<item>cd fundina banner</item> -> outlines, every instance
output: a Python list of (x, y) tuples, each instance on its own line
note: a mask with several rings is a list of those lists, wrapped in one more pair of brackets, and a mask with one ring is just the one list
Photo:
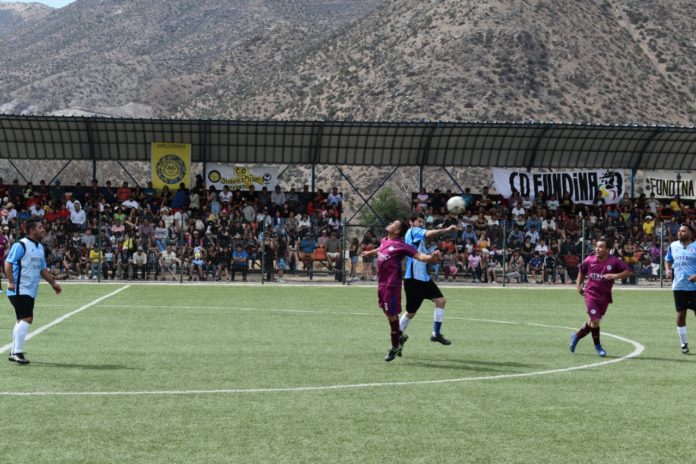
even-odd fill
[(692, 200), (696, 199), (694, 184), (696, 177), (695, 172), (685, 171), (644, 171), (638, 175), (636, 184), (638, 193), (645, 193), (647, 197), (653, 192), (657, 198), (672, 198), (679, 194), (682, 200)]
[(153, 142), (151, 146), (152, 178), (153, 188), (160, 189), (166, 185), (172, 190), (176, 190), (182, 182), (186, 187), (190, 187), (191, 157), (191, 144), (185, 144), (173, 143)]
[(560, 201), (568, 193), (574, 203), (592, 204), (598, 192), (607, 204), (617, 204), (626, 190), (624, 174), (622, 170), (574, 170), (570, 171), (538, 170), (491, 168), (497, 192), (507, 199), (516, 191), (523, 197), (528, 196), (531, 200), (543, 191), (546, 199), (553, 195)]

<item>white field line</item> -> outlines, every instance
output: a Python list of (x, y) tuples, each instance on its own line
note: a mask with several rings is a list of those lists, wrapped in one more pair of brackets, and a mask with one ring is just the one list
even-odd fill
[[(447, 384), (480, 381), (534, 377), (538, 376), (562, 373), (617, 363), (639, 356), (646, 348), (637, 341), (609, 333), (603, 332), (603, 335), (633, 345), (634, 350), (625, 356), (596, 363), (591, 363), (577, 366), (522, 373), (432, 380), (347, 384), (315, 386), (261, 388), (246, 388), (179, 390), (102, 391), (64, 392), (0, 392), (0, 397), (53, 396), (154, 396), (229, 394), (268, 393), (292, 393), (369, 388)], [(455, 317), (448, 317), (451, 319), (503, 324), (522, 325), (567, 330), (575, 330), (568, 327), (531, 323), (524, 323), (505, 321)], [(366, 313), (336, 313), (316, 311), (281, 310), (258, 308), (235, 308), (239, 310), (250, 311), (297, 312), (324, 314), (349, 314), (367, 316), (374, 315)], [(114, 305), (100, 305), (104, 306), (116, 306)], [(151, 306), (142, 306), (146, 308)]]
[[(275, 282), (267, 282), (263, 284), (259, 282), (190, 282), (186, 281), (144, 282), (129, 281), (127, 285), (134, 286), (198, 286), (227, 288), (248, 287), (281, 288), (307, 287), (312, 288), (372, 288), (376, 290), (377, 282), (363, 283), (351, 282), (345, 285), (326, 281), (304, 282), (288, 282), (280, 284)], [(575, 284), (549, 286), (545, 285), (533, 286), (533, 284), (524, 285), (512, 284), (504, 287), (500, 284), (493, 285), (489, 284), (451, 283), (437, 282), (438, 287), (450, 290), (468, 290), (472, 289), (493, 290), (535, 290), (552, 291), (575, 290)], [(670, 283), (662, 288), (658, 286), (652, 287), (626, 286), (622, 285), (613, 286), (613, 290), (620, 291), (672, 291)], [(104, 281), (100, 282), (92, 281), (61, 281), (60, 285), (124, 285), (124, 281)]]
[[(26, 338), (28, 340), (34, 337), (67, 319), (72, 316), (81, 312), (93, 306), (110, 297), (115, 295), (129, 287), (129, 285), (126, 285), (113, 292), (99, 298), (72, 311), (37, 329), (30, 332)], [(10, 343), (0, 347), (0, 352), (4, 352), (12, 347), (12, 343)]]

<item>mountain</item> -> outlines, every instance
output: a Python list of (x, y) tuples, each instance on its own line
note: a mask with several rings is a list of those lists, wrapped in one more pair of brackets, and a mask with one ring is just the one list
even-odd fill
[[(224, 117), (271, 117), (280, 119), (435, 120), (537, 120), (606, 123), (647, 123), (692, 124), (696, 122), (696, 41), (694, 34), (696, 10), (690, 0), (587, 0), (579, 3), (556, 0), (395, 0), (348, 27), (278, 76), (260, 76), (250, 88), (236, 89), (227, 83), (223, 97), (207, 108), (229, 108), (212, 114)], [(192, 115), (203, 108), (188, 105), (183, 114)]]
[(0, 2), (0, 37), (11, 33), (17, 27), (23, 24), (46, 16), (53, 12), (55, 9), (39, 3), (10, 3)]
[(218, 81), (224, 77), (228, 82), (253, 82), (255, 76), (272, 74), (287, 67), (284, 63), (293, 60), (307, 48), (315, 47), (344, 24), (361, 17), (381, 0), (167, 0), (78, 0), (46, 17), (14, 28), (13, 34), (5, 38), (5, 51), (0, 56), (0, 112), (27, 113), (128, 113), (134, 106), (141, 109), (141, 115), (166, 117), (201, 88), (215, 88)]

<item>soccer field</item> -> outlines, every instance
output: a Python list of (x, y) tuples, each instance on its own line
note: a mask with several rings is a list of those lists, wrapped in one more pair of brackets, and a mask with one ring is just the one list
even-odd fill
[[(454, 342), (448, 348), (431, 342), (432, 304), (425, 305), (408, 330), (410, 337), (402, 357), (389, 364), (382, 360), (389, 347), (389, 326), (377, 307), (375, 287), (127, 285), (66, 285), (61, 296), (53, 296), (48, 286), (42, 286), (27, 350), (30, 366), (0, 363), (1, 462), (11, 463), (296, 463), (371, 462), (534, 463), (677, 463), (694, 462), (696, 422), (691, 389), (696, 373), (695, 357), (680, 354), (671, 291), (617, 290), (602, 327), (607, 358), (596, 357), (590, 336), (581, 341), (575, 354), (568, 353), (569, 335), (586, 320), (582, 298), (572, 289), (523, 289), (443, 288), (448, 304), (442, 332)], [(0, 317), (0, 345), (9, 344), (15, 315), (3, 294)], [(696, 341), (696, 322), (690, 313), (691, 337)]]

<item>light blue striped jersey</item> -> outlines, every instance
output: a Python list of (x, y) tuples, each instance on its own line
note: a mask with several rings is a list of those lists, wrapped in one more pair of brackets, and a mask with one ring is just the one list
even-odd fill
[(674, 241), (669, 245), (665, 260), (672, 264), (673, 276), (672, 289), (682, 291), (696, 291), (696, 282), (689, 282), (689, 276), (696, 274), (696, 242), (693, 242), (684, 247), (680, 241)]
[[(427, 263), (416, 260), (410, 257), (407, 257), (405, 278), (410, 280), (410, 278), (422, 281), (429, 281), (430, 277), (427, 271)], [(419, 253), (426, 254), (428, 253), (426, 242), (426, 231), (424, 228), (416, 227), (412, 227), (406, 233), (404, 241), (409, 245), (417, 249)]]
[(15, 287), (15, 291), (7, 291), (8, 296), (25, 295), (36, 298), (39, 283), (41, 279), (41, 273), (46, 267), (45, 254), (43, 245), (26, 237), (13, 244), (5, 261), (13, 264), (12, 265)]

